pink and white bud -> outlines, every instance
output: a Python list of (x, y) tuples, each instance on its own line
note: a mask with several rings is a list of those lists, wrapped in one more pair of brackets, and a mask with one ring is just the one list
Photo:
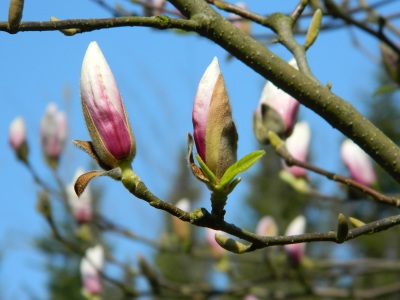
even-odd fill
[(66, 116), (64, 112), (58, 110), (55, 103), (50, 103), (47, 107), (44, 115), (41, 121), (40, 128), (40, 139), (43, 152), (47, 160), (52, 167), (56, 167), (60, 156), (64, 148), (67, 136), (67, 123)]
[(94, 296), (95, 295), (100, 295), (102, 287), (101, 278), (99, 271), (102, 271), (104, 263), (104, 251), (102, 246), (98, 245), (93, 247), (86, 250), (85, 256), (82, 260), (80, 265), (80, 269), (83, 286), (84, 291), (90, 295)]
[(101, 162), (110, 169), (117, 167), (124, 161), (132, 161), (136, 151), (135, 141), (130, 126), (123, 102), (117, 85), (111, 70), (97, 43), (91, 42), (86, 52), (82, 65), (80, 84), (81, 96), (81, 101), (87, 127), (93, 142), (94, 149)]
[[(297, 118), (297, 115), (299, 107), (299, 102), (291, 96), (282, 90), (278, 88), (271, 82), (267, 82), (262, 92), (258, 107), (255, 113), (254, 120), (258, 125), (253, 128), (258, 131), (264, 131), (264, 134), (256, 132), (256, 136), (260, 135), (265, 135), (270, 129), (284, 138), (290, 136)], [(296, 62), (293, 58), (288, 63), (295, 68), (298, 69)], [(267, 110), (272, 110), (277, 114), (277, 117)], [(257, 137), (259, 140), (265, 137)]]
[(26, 142), (26, 130), (24, 121), (22, 117), (16, 117), (12, 122), (9, 129), (9, 141), (11, 146), (14, 150), (18, 150), (22, 145), (22, 144)]
[(232, 118), (232, 114), (229, 99), (217, 58), (214, 58), (212, 62), (206, 70), (199, 84), (194, 103), (192, 118), (194, 129), (194, 139), (198, 153), (207, 166), (216, 176), (219, 179), (232, 164), (236, 162), (237, 156), (237, 143), (238, 137), (235, 125)]
[(264, 216), (264, 217), (260, 219), (257, 225), (256, 232), (257, 235), (264, 236), (276, 236), (278, 232), (278, 228), (276, 223), (273, 217), (269, 216)]
[(210, 250), (212, 254), (215, 259), (220, 259), (226, 254), (226, 250), (221, 247), (217, 242), (215, 239), (215, 234), (223, 233), (209, 228), (206, 228), (206, 237)]
[[(306, 243), (299, 243), (297, 244), (292, 244), (284, 245), (284, 249), (287, 255), (289, 262), (296, 266), (300, 264), (304, 256), (305, 249)], [(285, 233), (285, 236), (292, 236), (304, 234), (306, 225), (306, 220), (304, 216), (300, 215), (293, 220), (289, 225)]]
[(75, 192), (74, 187), (76, 181), (78, 177), (84, 173), (83, 169), (79, 168), (75, 174), (74, 179), (71, 183), (67, 188), (68, 204), (75, 219), (77, 223), (81, 224), (89, 222), (92, 220), (93, 212), (93, 198), (92, 193), (89, 187), (86, 188), (82, 194), (78, 197)]
[[(232, 13), (228, 15), (228, 20), (230, 20), (233, 25), (243, 32), (247, 34), (250, 34), (251, 30), (251, 22), (248, 20), (238, 15)], [(239, 2), (235, 4), (236, 6), (247, 10), (247, 6), (246, 3), (243, 2)]]
[[(293, 132), (291, 136), (287, 138), (285, 143), (288, 151), (294, 158), (300, 161), (305, 162), (307, 158), (309, 152), (309, 148), (311, 136), (311, 131), (309, 126), (307, 122), (303, 121), (297, 123), (294, 127)], [(293, 166), (289, 167), (284, 163), (285, 169), (289, 172), (295, 177), (306, 177), (306, 169), (297, 166)]]
[(359, 146), (349, 139), (345, 139), (341, 146), (341, 157), (343, 161), (348, 169), (350, 173), (350, 177), (354, 180), (364, 185), (369, 186), (373, 185), (377, 180), (375, 172), (370, 158)]
[(29, 153), (28, 144), (26, 138), (26, 130), (24, 121), (22, 117), (16, 117), (12, 122), (10, 125), (9, 132), (9, 142), (15, 153), (18, 159), (24, 162), (27, 162), (27, 158)]

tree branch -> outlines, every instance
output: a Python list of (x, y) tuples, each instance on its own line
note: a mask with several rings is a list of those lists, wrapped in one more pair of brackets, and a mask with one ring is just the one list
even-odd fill
[[(166, 16), (143, 17), (131, 16), (125, 16), (127, 17), (122, 17), (98, 19), (75, 19), (55, 21), (31, 22), (22, 22), (16, 31), (11, 32), (13, 33), (29, 31), (51, 31), (69, 29), (79, 29), (79, 33), (88, 32), (101, 29), (121, 27), (129, 27), (133, 26), (150, 27), (160, 29), (179, 29), (187, 31), (196, 31), (198, 26), (197, 22), (190, 20), (170, 18)], [(8, 22), (0, 22), (0, 31), (3, 31), (11, 33), (8, 28)]]
[[(261, 44), (242, 32), (213, 10), (205, 1), (199, 0), (188, 1), (182, 0), (170, 0), (187, 18), (198, 22), (197, 33), (213, 41), (225, 49), (252, 69), (294, 97), (300, 102), (321, 116), (330, 124), (355, 142), (398, 182), (400, 182), (400, 150), (398, 146), (363, 116), (348, 102), (337, 96), (320, 83), (301, 74)], [(275, 21), (279, 23), (279, 17)]]
[(379, 202), (386, 204), (392, 205), (396, 207), (400, 207), (400, 199), (392, 196), (387, 196), (378, 192), (374, 189), (360, 183), (352, 179), (320, 168), (311, 164), (298, 160), (291, 155), (287, 149), (284, 143), (278, 145), (274, 145), (276, 153), (283, 159), (288, 166), (295, 165), (311, 171), (326, 177), (327, 178), (341, 183), (352, 187), (364, 193), (369, 195), (375, 199)]
[(389, 217), (363, 225), (363, 226), (350, 230), (345, 240), (338, 240), (337, 232), (332, 230), (326, 233), (309, 233), (293, 236), (260, 236), (231, 224), (216, 216), (211, 214), (204, 208), (199, 208), (189, 213), (182, 210), (169, 203), (162, 200), (155, 196), (132, 170), (127, 170), (122, 173), (122, 183), (128, 191), (138, 198), (148, 202), (151, 206), (165, 211), (177, 217), (183, 221), (188, 222), (201, 227), (206, 227), (225, 232), (246, 241), (252, 243), (246, 247), (244, 244), (242, 249), (236, 253), (241, 253), (253, 251), (270, 246), (291, 244), (308, 242), (327, 241), (338, 243), (356, 238), (362, 235), (374, 233), (385, 230), (400, 223), (400, 215)]

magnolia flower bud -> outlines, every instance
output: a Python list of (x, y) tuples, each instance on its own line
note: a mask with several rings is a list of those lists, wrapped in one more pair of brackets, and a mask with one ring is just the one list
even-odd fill
[(82, 260), (80, 266), (81, 277), (83, 282), (83, 289), (87, 294), (92, 296), (100, 294), (102, 287), (101, 278), (99, 272), (103, 269), (104, 259), (104, 253), (103, 248), (99, 245), (95, 246), (86, 250), (85, 256)]
[(22, 117), (16, 117), (11, 124), (9, 130), (9, 142), (11, 146), (14, 150), (19, 160), (26, 162), (28, 154), (29, 151), (28, 146), (26, 139), (26, 130), (24, 121)]
[(237, 161), (237, 145), (238, 135), (232, 117), (231, 109), (228, 96), (222, 74), (219, 68), (217, 57), (212, 62), (206, 70), (200, 82), (195, 98), (192, 115), (192, 119), (194, 128), (194, 139), (198, 153), (209, 169), (216, 175), (217, 179), (220, 179), (227, 169)]
[(67, 135), (66, 116), (64, 112), (58, 111), (55, 103), (50, 103), (47, 107), (46, 111), (41, 121), (40, 130), (40, 137), (42, 149), (47, 162), (52, 168), (57, 168), (59, 158), (64, 147)]
[[(284, 249), (287, 255), (289, 262), (293, 264), (294, 266), (298, 266), (301, 262), (303, 258), (306, 244), (304, 243), (299, 243), (297, 244), (290, 244), (284, 245)], [(293, 220), (289, 225), (285, 233), (285, 236), (291, 236), (303, 234), (305, 233), (306, 220), (304, 216), (300, 215)]]
[[(257, 139), (261, 144), (269, 144), (268, 131), (272, 131), (283, 138), (289, 137), (292, 132), (297, 116), (299, 106), (299, 102), (291, 96), (275, 86), (272, 82), (267, 82), (262, 92), (258, 107), (253, 116), (253, 129)], [(297, 65), (294, 59), (289, 61), (290, 65), (297, 69)]]
[(82, 224), (91, 221), (93, 213), (92, 202), (93, 197), (90, 188), (86, 188), (79, 198), (75, 193), (74, 186), (77, 178), (84, 173), (82, 169), (79, 168), (76, 172), (74, 179), (70, 185), (68, 185), (67, 189), (68, 203), (72, 213), (77, 223)]
[[(303, 121), (304, 122), (298, 122), (294, 127), (293, 132), (291, 136), (287, 138), (286, 143), (286, 147), (289, 153), (296, 159), (300, 161), (305, 162), (307, 158), (309, 151), (309, 146), (310, 142), (311, 134), (310, 128), (307, 122)], [(295, 177), (306, 177), (306, 169), (297, 166), (293, 166), (289, 167), (284, 163), (285, 169), (289, 172)]]
[(121, 96), (111, 70), (97, 43), (91, 42), (86, 52), (82, 65), (80, 84), (82, 109), (85, 117), (86, 124), (93, 142), (93, 146), (95, 154), (105, 169), (112, 169), (117, 167), (123, 162), (131, 162), (136, 152), (135, 142)]
[(256, 232), (257, 235), (264, 236), (276, 236), (278, 232), (278, 228), (275, 221), (273, 217), (269, 216), (264, 216), (264, 217), (260, 219), (257, 225)]
[(356, 181), (364, 185), (369, 186), (373, 185), (377, 180), (375, 172), (371, 161), (369, 157), (359, 146), (349, 139), (345, 139), (341, 146), (341, 157), (343, 161), (349, 170), (351, 178)]

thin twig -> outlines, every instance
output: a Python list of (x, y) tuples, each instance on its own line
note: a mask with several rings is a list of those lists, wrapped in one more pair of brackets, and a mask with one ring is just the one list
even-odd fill
[(324, 176), (329, 179), (335, 181), (339, 182), (352, 187), (365, 193), (371, 196), (379, 202), (386, 204), (392, 205), (396, 207), (400, 207), (400, 199), (391, 196), (387, 196), (378, 192), (374, 189), (360, 183), (350, 178), (330, 172), (306, 162), (298, 160), (291, 155), (287, 150), (285, 145), (283, 144), (275, 149), (277, 154), (285, 160), (286, 164), (290, 166), (295, 165), (311, 171)]
[[(96, 19), (74, 19), (55, 21), (31, 22), (22, 22), (17, 29), (12, 32), (15, 33), (29, 31), (54, 31), (66, 29), (79, 29), (79, 33), (88, 32), (101, 29), (136, 26), (149, 27), (160, 29), (179, 29), (189, 31), (196, 31), (199, 24), (192, 20), (176, 19), (165, 16), (144, 17), (128, 16), (123, 17), (110, 18)], [(8, 32), (11, 33), (8, 28), (8, 22), (0, 22), (0, 31)]]

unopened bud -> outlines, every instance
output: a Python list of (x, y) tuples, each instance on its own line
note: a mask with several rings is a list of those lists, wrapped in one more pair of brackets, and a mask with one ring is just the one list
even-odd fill
[[(273, 83), (269, 81), (265, 85), (260, 98), (258, 107), (254, 113), (253, 122), (253, 129), (257, 139), (261, 143), (266, 144), (270, 143), (266, 135), (269, 131), (273, 131), (279, 136), (283, 138), (290, 136), (297, 117), (297, 115), (300, 103), (298, 101), (288, 94), (274, 85)], [(295, 59), (292, 59), (288, 62), (293, 68), (298, 69)]]
[(349, 220), (351, 224), (354, 228), (362, 227), (363, 226), (367, 224), (358, 219), (351, 217), (349, 217)]
[(312, 19), (306, 36), (306, 40), (304, 46), (307, 49), (314, 43), (318, 35), (322, 19), (322, 13), (320, 9), (317, 9), (314, 14)]
[(136, 153), (136, 145), (125, 109), (118, 87), (111, 70), (105, 58), (96, 42), (91, 42), (87, 50), (82, 65), (80, 84), (82, 107), (87, 127), (93, 142), (93, 147), (96, 155), (101, 162), (101, 166), (107, 170), (119, 167), (122, 163), (131, 162)]
[(48, 193), (44, 191), (40, 191), (38, 197), (37, 201), (36, 206), (37, 211), (41, 214), (46, 218), (49, 218), (51, 215), (51, 206), (50, 199)]
[(260, 219), (257, 225), (256, 232), (257, 235), (264, 236), (276, 236), (278, 232), (278, 228), (276, 223), (273, 217), (269, 216), (264, 216), (264, 217)]
[(24, 162), (27, 162), (27, 159), (29, 151), (28, 145), (26, 139), (26, 130), (24, 121), (22, 117), (18, 117), (13, 120), (13, 121), (10, 126), (9, 133), (9, 142), (12, 148), (13, 148), (18, 159)]
[[(74, 28), (70, 28), (72, 29), (60, 29), (59, 31), (65, 35), (68, 36), (76, 35), (75, 34), (80, 32), (80, 29)], [(50, 19), (50, 21), (57, 22), (55, 21), (59, 21), (61, 20), (53, 16), (51, 16)]]
[(8, 15), (8, 26), (10, 30), (14, 31), (19, 27), (22, 17), (24, 2), (24, 0), (11, 0), (10, 3)]
[(345, 139), (341, 146), (341, 156), (342, 160), (345, 164), (349, 170), (351, 178), (356, 181), (362, 184), (367, 186), (371, 186), (376, 183), (377, 179), (370, 157), (356, 144), (350, 139)]
[(230, 238), (225, 235), (217, 234), (216, 233), (215, 238), (216, 242), (223, 248), (228, 251), (239, 254), (246, 252), (246, 251), (248, 248), (249, 247), (245, 245), (240, 242)]
[(338, 243), (343, 243), (347, 238), (349, 229), (348, 224), (346, 218), (343, 214), (340, 213), (338, 216), (338, 222), (337, 233), (337, 237), (336, 239)]
[(55, 103), (50, 103), (47, 107), (44, 115), (41, 121), (40, 128), (40, 137), (41, 145), (45, 159), (49, 166), (55, 169), (57, 168), (60, 156), (64, 147), (67, 135), (67, 125), (66, 114), (63, 112), (58, 110)]
[[(309, 126), (307, 122), (303, 121), (297, 123), (294, 127), (293, 132), (291, 136), (287, 138), (286, 143), (286, 148), (290, 155), (297, 160), (305, 163), (308, 155), (311, 136), (311, 131)], [(288, 166), (283, 162), (284, 168), (294, 176), (298, 178), (305, 178), (307, 172), (304, 168), (297, 166)]]
[(194, 138), (198, 154), (209, 169), (216, 177), (218, 181), (228, 168), (236, 162), (237, 158), (237, 146), (238, 134), (232, 118), (232, 114), (229, 99), (223, 77), (219, 67), (217, 58), (214, 58), (212, 62), (206, 70), (199, 84), (197, 92), (195, 97), (192, 116), (194, 131)]
[(104, 261), (104, 251), (102, 245), (97, 245), (93, 247), (86, 250), (85, 257), (81, 260), (80, 269), (83, 286), (84, 293), (91, 297), (100, 295), (102, 288), (102, 284), (101, 280), (100, 273), (103, 269)]
[[(290, 244), (284, 245), (284, 249), (287, 255), (289, 262), (295, 266), (301, 265), (300, 264), (303, 259), (305, 250), (306, 243), (298, 243), (296, 244)], [(289, 225), (285, 233), (286, 236), (290, 236), (304, 234), (306, 225), (306, 219), (302, 214), (293, 220)]]

